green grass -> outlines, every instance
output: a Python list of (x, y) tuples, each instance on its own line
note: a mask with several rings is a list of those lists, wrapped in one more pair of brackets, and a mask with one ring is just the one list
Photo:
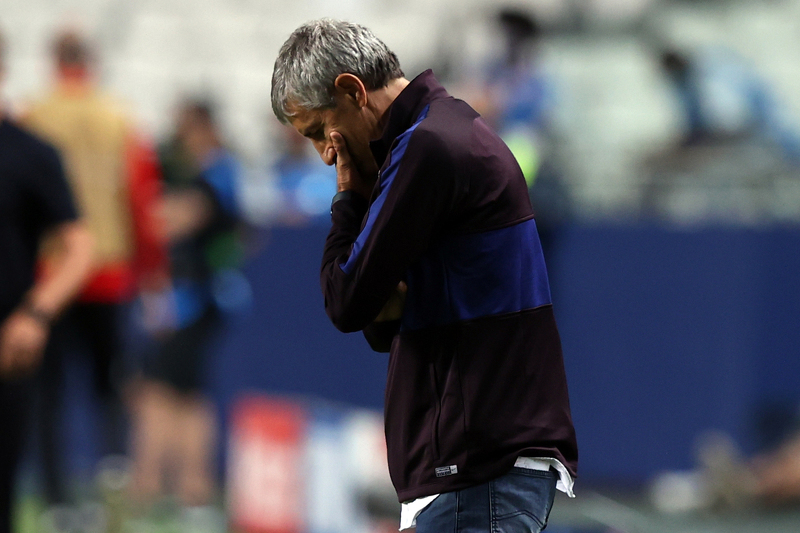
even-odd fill
[[(142, 516), (135, 516), (130, 510), (126, 510), (124, 517), (120, 521), (122, 527), (109, 527), (105, 533), (187, 533), (191, 528), (184, 522), (181, 507), (171, 500), (163, 500)], [(14, 515), (14, 533), (51, 533), (44, 530), (44, 525), (40, 523), (40, 518), (47, 508), (43, 498), (36, 494), (26, 494), (17, 499)], [(207, 533), (224, 533), (224, 526), (217, 531), (208, 523), (203, 529)], [(215, 508), (222, 514), (224, 509), (219, 505)], [(90, 499), (81, 503), (90, 503)], [(78, 532), (73, 531), (70, 533), (83, 533), (82, 531)]]

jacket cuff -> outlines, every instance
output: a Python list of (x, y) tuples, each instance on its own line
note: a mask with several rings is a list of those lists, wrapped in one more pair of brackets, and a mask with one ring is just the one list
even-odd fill
[(331, 202), (331, 214), (333, 214), (333, 205), (341, 201), (346, 201), (355, 204), (354, 207), (359, 210), (366, 210), (368, 203), (364, 197), (358, 193), (352, 190), (347, 190), (336, 193)]

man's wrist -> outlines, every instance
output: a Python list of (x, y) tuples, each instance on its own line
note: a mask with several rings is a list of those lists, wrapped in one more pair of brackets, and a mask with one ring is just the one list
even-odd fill
[(332, 199), (331, 204), (331, 214), (333, 210), (333, 205), (340, 201), (346, 200), (347, 201), (356, 200), (362, 202), (367, 202), (363, 195), (359, 193), (352, 189), (348, 189), (336, 193)]

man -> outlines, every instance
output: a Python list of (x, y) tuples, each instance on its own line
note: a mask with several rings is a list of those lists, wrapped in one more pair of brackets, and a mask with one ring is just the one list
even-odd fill
[(557, 486), (570, 495), (577, 464), (577, 446), (571, 418), (559, 336), (554, 319), (545, 268), (524, 178), (511, 152), (468, 104), (451, 98), (429, 70), (408, 82), (395, 55), (364, 26), (322, 19), (299, 27), (283, 46), (276, 61), (272, 85), (272, 106), (277, 117), (311, 140), (325, 163), (336, 166), (338, 191), (332, 202), (332, 227), (324, 249), (321, 276), (326, 312), (342, 332), (363, 330), (373, 348), (390, 351), (385, 403), (385, 425), (390, 473), (402, 506), (401, 529), (416, 525), (419, 533), (450, 531), (539, 531), (545, 527)]
[[(0, 375), (0, 499), (0, 533), (10, 533), (14, 475), (22, 450), (26, 413), (30, 408), (33, 387), (31, 376), (40, 361), (53, 321), (79, 289), (90, 270), (92, 241), (88, 231), (79, 223), (57, 152), (11, 122), (0, 107)], [(51, 240), (58, 251), (57, 258), (46, 275), (34, 282), (34, 273), (39, 241), (46, 230), (50, 233)], [(0, 35), (0, 84), (3, 76), (3, 43)]]
[(564, 99), (564, 94), (557, 91), (557, 80), (553, 79), (540, 57), (540, 51), (543, 31), (537, 18), (525, 8), (506, 6), (499, 9), (495, 17), (495, 22), (502, 35), (505, 44), (501, 55), (487, 66), (483, 100), (484, 110), (478, 109), (481, 114), (500, 135), (511, 150), (523, 171), (536, 214), (537, 229), (544, 253), (550, 267), (550, 281), (553, 282), (553, 265), (560, 227), (569, 214), (569, 196), (565, 186), (557, 147), (553, 120), (558, 102)]
[[(154, 151), (137, 133), (120, 105), (96, 85), (92, 47), (79, 33), (70, 30), (58, 33), (52, 44), (56, 85), (45, 97), (32, 103), (25, 113), (23, 123), (58, 148), (64, 157), (65, 172), (96, 245), (96, 266), (78, 298), (54, 329), (44, 362), (42, 375), (43, 387), (41, 426), (45, 490), (48, 503), (57, 504), (68, 502), (68, 486), (63, 477), (63, 455), (60, 449), (59, 421), (62, 398), (64, 367), (85, 347), (90, 358), (94, 391), (100, 401), (104, 442), (101, 449), (104, 454), (121, 454), (125, 452), (125, 420), (120, 391), (122, 378), (122, 313), (139, 288), (159, 288), (166, 283), (166, 255), (161, 242), (154, 212), (159, 190), (159, 171)], [(51, 255), (45, 251), (45, 264)]]
[(145, 359), (141, 377), (134, 386), (133, 493), (145, 504), (152, 504), (165, 495), (165, 481), (170, 480), (180, 501), (187, 509), (198, 511), (188, 515), (208, 516), (217, 488), (214, 472), (218, 415), (208, 394), (207, 363), (216, 340), (226, 326), (225, 311), (232, 311), (231, 295), (219, 289), (225, 280), (244, 281), (237, 269), (241, 258), (238, 231), (241, 219), (238, 199), (239, 161), (225, 145), (212, 104), (201, 100), (188, 100), (181, 105), (174, 142), (161, 152), (163, 162), (187, 160), (186, 166), (163, 164), (165, 189), (161, 210), (167, 240), (170, 244), (172, 288), (160, 296), (172, 321), (161, 321), (150, 328), (157, 340), (157, 347)]
[(700, 47), (690, 52), (667, 46), (659, 51), (659, 63), (674, 89), (681, 108), (686, 128), (681, 145), (688, 146), (705, 145), (747, 138), (764, 141), (777, 147), (788, 162), (796, 165), (800, 159), (800, 137), (787, 117), (791, 116), (775, 97), (773, 88), (751, 66), (748, 62), (733, 50), (718, 46)]

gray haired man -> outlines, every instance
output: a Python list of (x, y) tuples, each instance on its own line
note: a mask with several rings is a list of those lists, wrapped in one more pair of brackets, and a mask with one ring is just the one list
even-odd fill
[(327, 313), (336, 327), (345, 332), (362, 330), (373, 349), (390, 352), (384, 414), (389, 468), (402, 507), (401, 530), (415, 525), (419, 533), (452, 532), (540, 531), (545, 527), (557, 487), (570, 495), (577, 470), (577, 445), (571, 416), (559, 335), (554, 318), (547, 274), (524, 177), (510, 150), (470, 106), (451, 97), (428, 70), (411, 81), (405, 79), (396, 56), (364, 26), (333, 20), (317, 20), (299, 27), (282, 46), (273, 72), (272, 103), (276, 116), (310, 139), (325, 163), (336, 167), (338, 190), (331, 203), (332, 227), (323, 252), (321, 282)]

